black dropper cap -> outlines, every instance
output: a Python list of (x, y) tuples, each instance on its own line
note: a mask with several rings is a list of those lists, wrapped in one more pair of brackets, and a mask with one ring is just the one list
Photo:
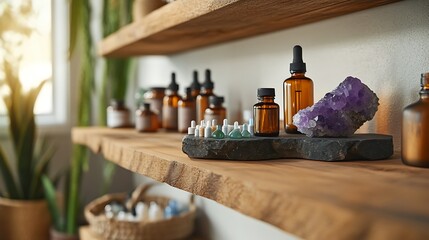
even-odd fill
[(275, 96), (275, 89), (273, 88), (258, 88), (257, 92), (257, 96), (259, 97), (268, 96)]
[(191, 87), (187, 87), (185, 91), (185, 92), (187, 96), (191, 96), (192, 94), (192, 88)]
[(167, 89), (171, 91), (175, 92), (179, 90), (179, 86), (176, 82), (176, 74), (173, 72), (171, 75), (171, 82), (168, 87)]
[(150, 110), (150, 106), (151, 104), (147, 102), (143, 103), (143, 108), (146, 110)]
[(224, 97), (222, 96), (210, 96), (209, 99), (209, 103), (215, 105), (221, 105), (224, 101)]
[(303, 62), (302, 53), (302, 47), (298, 45), (295, 45), (293, 49), (293, 61), (294, 62), (290, 63), (290, 72), (293, 73), (305, 73), (306, 71), (306, 63)]
[(193, 81), (190, 86), (192, 90), (198, 90), (198, 92), (201, 88), (201, 85), (198, 80), (198, 73), (195, 69), (193, 72)]
[(205, 80), (202, 86), (205, 89), (212, 89), (214, 88), (214, 84), (211, 79), (211, 73), (210, 69), (206, 69), (205, 74)]

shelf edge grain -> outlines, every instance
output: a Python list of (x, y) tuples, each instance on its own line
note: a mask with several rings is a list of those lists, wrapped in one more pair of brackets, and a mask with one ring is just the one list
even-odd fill
[(100, 55), (108, 57), (124, 57), (146, 55), (172, 54), (188, 50), (276, 31), (339, 16), (399, 1), (401, 0), (307, 0), (300, 1), (288, 0), (188, 0), (180, 0), (166, 5), (152, 12), (145, 17), (126, 26), (108, 36), (99, 43), (98, 50)]
[[(387, 160), (369, 164), (364, 162), (342, 163), (331, 163), (311, 162), (303, 160), (244, 162), (201, 160), (190, 159), (181, 151), (180, 144), (183, 135), (163, 133), (149, 134), (136, 134), (134, 130), (94, 128), (73, 128), (73, 141), (99, 151), (109, 160), (127, 169), (184, 190), (213, 200), (249, 216), (271, 224), (285, 231), (307, 239), (372, 239), (421, 238), (429, 237), (429, 211), (424, 203), (429, 199), (429, 194), (419, 190), (429, 188), (429, 170), (404, 167), (397, 159)], [(383, 189), (386, 194), (371, 196)], [(420, 187), (407, 189), (410, 183)], [(407, 175), (415, 176), (416, 180), (408, 180)], [(402, 206), (408, 202), (414, 202), (409, 206)], [(313, 186), (315, 181), (321, 186)], [(357, 181), (360, 185), (351, 184)], [(392, 180), (398, 188), (391, 184)], [(363, 202), (367, 197), (369, 202)]]

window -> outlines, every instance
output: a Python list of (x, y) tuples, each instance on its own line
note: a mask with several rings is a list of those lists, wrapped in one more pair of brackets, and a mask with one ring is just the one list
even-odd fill
[[(26, 89), (34, 86), (46, 79), (48, 80), (40, 93), (36, 103), (35, 110), (37, 123), (42, 126), (66, 126), (68, 123), (67, 119), (68, 107), (68, 68), (67, 59), (68, 37), (68, 22), (67, 0), (7, 0), (2, 4), (9, 3), (16, 8), (26, 1), (31, 1), (34, 14), (29, 18), (31, 26), (34, 30), (30, 36), (22, 45), (23, 56), (21, 61), (19, 75), (21, 82)], [(0, 125), (5, 125), (7, 121), (5, 107), (3, 101), (0, 101)], [(0, 5), (0, 15), (2, 10)]]

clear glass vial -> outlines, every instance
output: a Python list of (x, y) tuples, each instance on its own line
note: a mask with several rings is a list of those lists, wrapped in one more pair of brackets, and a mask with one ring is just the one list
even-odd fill
[(258, 88), (257, 94), (259, 102), (253, 106), (254, 131), (254, 136), (274, 137), (279, 135), (279, 105), (274, 102), (275, 94), (275, 88)]
[(283, 84), (284, 115), (284, 128), (287, 133), (299, 133), (296, 126), (293, 123), (293, 117), (298, 111), (314, 104), (313, 90), (313, 81), (309, 78), (305, 76), (306, 69), (306, 65), (303, 61), (302, 56), (302, 50), (301, 46), (297, 45), (293, 49), (293, 61), (290, 65), (290, 69), (291, 77), (285, 80)]
[(158, 117), (156, 113), (150, 110), (150, 103), (143, 103), (143, 105), (142, 103), (137, 111), (136, 109), (136, 114), (135, 127), (138, 132), (156, 132), (158, 129)]
[(429, 167), (429, 72), (421, 75), (421, 82), (420, 99), (416, 102), (404, 108), (403, 112), (402, 121), (402, 160), (404, 164), (420, 167)]

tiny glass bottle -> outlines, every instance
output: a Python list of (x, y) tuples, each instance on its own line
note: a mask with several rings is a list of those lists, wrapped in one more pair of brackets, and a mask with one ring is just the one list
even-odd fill
[(209, 107), (209, 97), (215, 94), (213, 92), (214, 84), (211, 79), (211, 73), (209, 69), (207, 69), (205, 73), (206, 78), (205, 81), (202, 86), (200, 94), (197, 96), (196, 103), (197, 118), (197, 122), (199, 122), (204, 119), (205, 110)]
[(120, 100), (112, 99), (110, 105), (107, 109), (107, 126), (111, 128), (120, 128), (129, 127), (130, 125), (130, 113), (129, 109), (125, 106), (124, 101)]
[(172, 73), (171, 78), (171, 82), (166, 91), (166, 95), (163, 100), (163, 106), (162, 110), (163, 114), (162, 123), (162, 127), (168, 130), (172, 130), (173, 131), (178, 129), (178, 103), (181, 98), (178, 94), (179, 86), (176, 82), (176, 77), (175, 73)]
[(279, 135), (279, 105), (274, 102), (275, 92), (275, 88), (258, 88), (257, 94), (259, 102), (253, 106), (254, 131), (255, 136), (273, 137)]
[(192, 98), (191, 88), (187, 87), (189, 88), (186, 88), (186, 93), (184, 97), (178, 102), (178, 131), (182, 133), (186, 133), (188, 129), (189, 126), (190, 128), (191, 121), (195, 119), (196, 115), (195, 101), (193, 97)]
[(190, 87), (192, 92), (192, 97), (196, 100), (197, 97), (200, 93), (201, 88), (201, 84), (199, 82), (198, 77), (198, 73), (195, 69), (193, 72), (193, 80)]
[(158, 115), (158, 126), (161, 127), (162, 125), (162, 115), (163, 99), (165, 95), (165, 92), (166, 88), (162, 87), (153, 87), (148, 90), (150, 91), (145, 92), (143, 96), (144, 100), (144, 102), (150, 103), (151, 105), (151, 110), (154, 112)]
[(314, 101), (313, 92), (313, 81), (309, 78), (305, 76), (306, 69), (306, 65), (303, 61), (302, 56), (302, 50), (301, 46), (297, 45), (293, 49), (293, 61), (290, 65), (290, 69), (291, 77), (285, 80), (283, 84), (284, 115), (284, 124), (285, 132), (290, 133), (299, 133), (296, 126), (293, 123), (293, 117), (298, 111), (307, 107), (313, 105)]
[(226, 109), (221, 105), (224, 101), (224, 97), (218, 96), (210, 96), (209, 99), (210, 104), (208, 108), (206, 108), (204, 116), (204, 120), (207, 122), (208, 121), (216, 120), (216, 122), (222, 122), (226, 117)]
[(402, 131), (402, 160), (404, 164), (421, 167), (429, 167), (429, 149), (428, 145), (429, 141), (429, 72), (421, 75), (421, 82), (420, 99), (416, 102), (406, 107), (403, 112)]
[(143, 103), (145, 104), (141, 104), (138, 110), (136, 110), (136, 114), (135, 127), (138, 132), (156, 132), (158, 129), (158, 118), (157, 114), (150, 110), (150, 103)]

